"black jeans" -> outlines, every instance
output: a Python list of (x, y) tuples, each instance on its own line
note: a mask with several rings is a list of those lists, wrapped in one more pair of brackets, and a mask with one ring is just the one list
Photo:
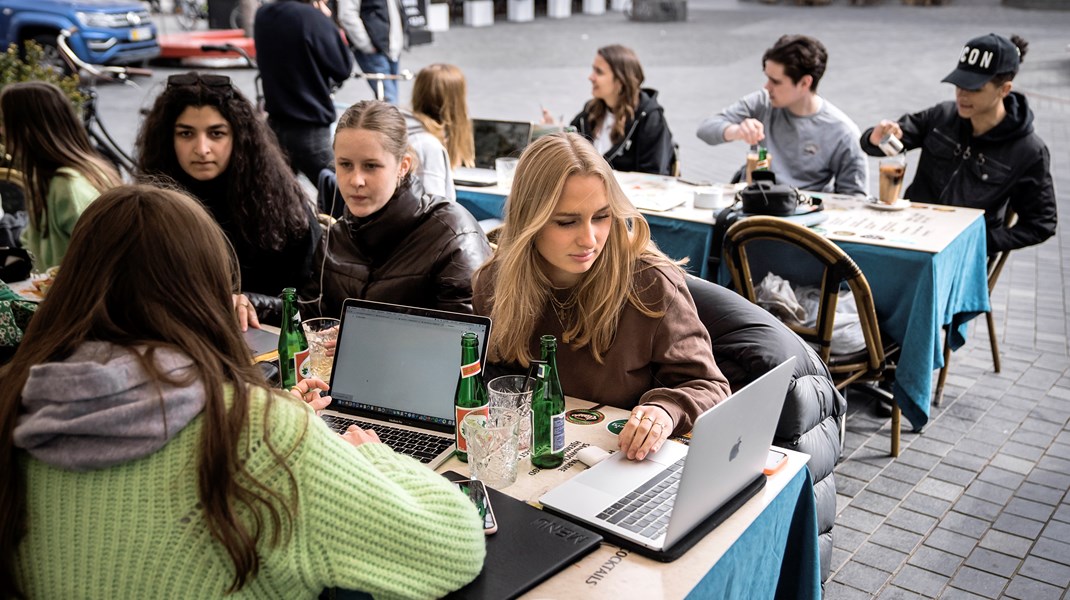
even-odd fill
[(304, 174), (314, 186), (318, 185), (319, 174), (322, 169), (335, 167), (329, 125), (317, 125), (308, 123), (284, 122), (269, 118), (269, 125), (277, 136), (280, 146), (285, 152), (294, 171)]

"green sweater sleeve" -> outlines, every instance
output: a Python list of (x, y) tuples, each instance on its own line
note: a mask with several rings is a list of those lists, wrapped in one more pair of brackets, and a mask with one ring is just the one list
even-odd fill
[(299, 511), (290, 548), (311, 585), (365, 591), (378, 598), (437, 598), (470, 582), (481, 571), (486, 547), (480, 519), (468, 499), (445, 479), (409, 457), (396, 454), (383, 444), (366, 444), (355, 448), (310, 414), (309, 425), (290, 462), (299, 487)]

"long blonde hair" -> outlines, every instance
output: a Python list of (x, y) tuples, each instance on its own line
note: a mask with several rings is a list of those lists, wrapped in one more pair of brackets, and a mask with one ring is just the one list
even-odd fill
[(536, 237), (553, 216), (567, 179), (574, 175), (599, 177), (605, 185), (611, 223), (609, 235), (604, 248), (591, 268), (574, 289), (575, 307), (566, 317), (562, 341), (579, 348), (588, 347), (596, 361), (600, 362), (614, 340), (621, 311), (627, 302), (647, 316), (657, 317), (663, 314), (647, 307), (640, 298), (634, 276), (645, 264), (680, 268), (653, 245), (647, 222), (624, 195), (608, 164), (587, 140), (575, 133), (562, 133), (539, 137), (521, 156), (505, 209), (505, 220), (494, 256), (476, 274), (477, 281), (484, 273), (495, 280), (479, 286), (493, 291), (491, 315), (494, 324), (488, 350), (491, 361), (518, 363), (526, 367), (532, 358), (529, 344), (535, 334), (534, 328), (552, 292), (552, 284), (541, 266), (544, 262), (535, 247)]
[(435, 63), (421, 69), (415, 79), (412, 96), (412, 106), (413, 114), (427, 130), (441, 142), (447, 151), (452, 167), (465, 166), (474, 166), (475, 157), (472, 124), (467, 111), (466, 94), (466, 81), (462, 71), (452, 64)]

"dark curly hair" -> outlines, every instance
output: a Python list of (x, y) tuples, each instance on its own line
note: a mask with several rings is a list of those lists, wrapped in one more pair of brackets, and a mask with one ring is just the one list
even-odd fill
[(808, 75), (812, 77), (811, 91), (816, 93), (821, 79), (827, 66), (828, 54), (824, 45), (816, 39), (805, 35), (782, 35), (776, 43), (763, 54), (762, 61), (763, 70), (767, 59), (783, 65), (785, 73), (796, 85), (802, 77)]
[(309, 228), (308, 213), (304, 206), (305, 196), (281, 150), (274, 134), (256, 112), (249, 100), (231, 83), (219, 84), (225, 77), (214, 74), (207, 83), (204, 76), (191, 71), (185, 78), (194, 80), (180, 85), (169, 84), (158, 97), (142, 125), (137, 138), (138, 169), (141, 179), (151, 182), (163, 177), (170, 178), (189, 191), (195, 181), (179, 165), (174, 146), (174, 126), (180, 114), (189, 107), (210, 107), (216, 109), (231, 127), (233, 147), (227, 170), (228, 180), (227, 198), (233, 221), (238, 224), (242, 238), (252, 245), (277, 251), (283, 249), (289, 241), (304, 235)]

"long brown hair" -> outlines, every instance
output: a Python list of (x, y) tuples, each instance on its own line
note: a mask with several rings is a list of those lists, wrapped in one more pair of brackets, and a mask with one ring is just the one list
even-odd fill
[(567, 179), (574, 175), (599, 177), (605, 185), (611, 221), (610, 232), (603, 251), (575, 289), (578, 310), (571, 311), (563, 336), (566, 343), (589, 349), (598, 363), (613, 343), (621, 311), (628, 302), (645, 315), (656, 317), (662, 314), (647, 307), (640, 299), (634, 276), (644, 263), (672, 268), (679, 268), (653, 244), (647, 223), (625, 196), (606, 161), (585, 138), (573, 132), (542, 136), (529, 146), (520, 158), (505, 209), (505, 220), (494, 256), (474, 275), (476, 280), (493, 270), (496, 281), (476, 284), (493, 290), (491, 317), (494, 323), (488, 353), (493, 362), (517, 362), (526, 367), (531, 359), (530, 344), (536, 323), (550, 297), (553, 285), (540, 266), (540, 257), (535, 247), (535, 238), (553, 216)]
[(615, 103), (611, 106), (601, 99), (593, 99), (587, 104), (586, 111), (593, 131), (598, 131), (605, 117), (607, 111), (613, 113), (616, 119), (610, 136), (613, 143), (618, 143), (624, 138), (626, 122), (634, 118), (638, 106), (642, 84), (645, 78), (638, 58), (634, 51), (624, 46), (615, 44), (599, 48), (596, 53), (603, 58), (610, 67), (614, 79), (621, 84), (621, 91)]
[[(117, 187), (101, 195), (82, 215), (73, 232), (65, 262), (30, 325), (12, 362), (2, 371), (4, 385), (0, 387), (0, 596), (20, 596), (15, 564), (19, 542), (25, 534), (27, 514), (25, 474), (19, 466), (21, 452), (14, 447), (13, 432), (20, 412), (22, 389), (33, 365), (66, 359), (84, 342), (98, 340), (117, 344), (138, 355), (142, 367), (155, 381), (187, 386), (189, 381), (172, 381), (158, 369), (153, 357), (157, 350), (167, 348), (191, 357), (206, 394), (198, 464), (198, 494), (213, 538), (225, 548), (236, 571), (230, 592), (239, 589), (257, 574), (260, 564), (256, 546), (267, 529), (272, 546), (288, 538), (297, 506), (295, 477), (263, 431), (268, 448), (288, 477), (283, 492), (255, 479), (243, 466), (239, 440), (249, 421), (251, 387), (266, 386), (260, 371), (251, 362), (232, 307), (231, 293), (236, 287), (236, 266), (225, 236), (200, 203), (178, 192), (140, 185)], [(230, 383), (234, 394), (229, 408), (225, 401), (225, 386)]]
[(84, 127), (75, 114), (73, 107), (61, 90), (51, 83), (31, 81), (7, 85), (0, 94), (0, 111), (3, 115), (6, 151), (13, 156), (15, 165), (24, 174), (31, 227), (46, 235), (48, 230), (47, 201), (51, 181), (57, 174), (57, 170), (65, 167), (79, 172), (97, 191), (104, 191), (122, 182), (114, 167), (97, 154), (92, 147)]
[(474, 142), (471, 121), (468, 114), (466, 98), (466, 82), (462, 71), (456, 65), (437, 63), (421, 69), (415, 78), (412, 96), (412, 104), (413, 114), (445, 147), (453, 167), (464, 166), (474, 166)]

